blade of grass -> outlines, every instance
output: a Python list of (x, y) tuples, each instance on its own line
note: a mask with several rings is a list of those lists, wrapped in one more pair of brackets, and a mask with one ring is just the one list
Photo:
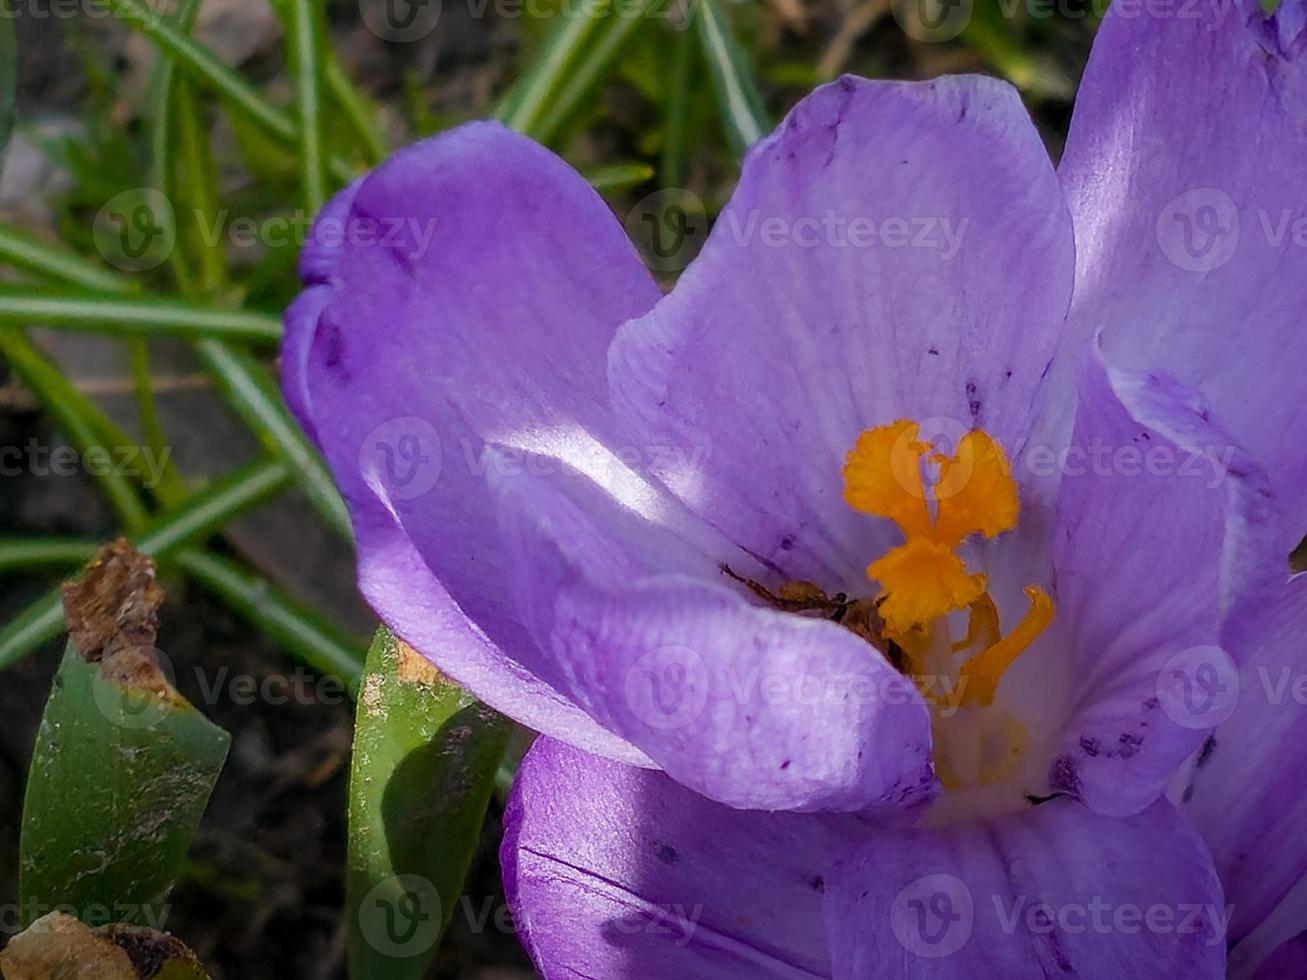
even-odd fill
[[(234, 109), (288, 147), (294, 147), (298, 139), (298, 129), (291, 115), (269, 102), (252, 86), (226, 66), (210, 49), (196, 41), (141, 0), (96, 0), (125, 24), (150, 39), (164, 55), (174, 60), (182, 70), (221, 97)], [(334, 158), (330, 162), (331, 171), (340, 180), (349, 181), (355, 171), (345, 160)]]
[(137, 492), (134, 482), (126, 477), (113, 462), (118, 458), (114, 449), (136, 445), (122, 433), (122, 440), (105, 439), (83, 409), (84, 403), (58, 369), (31, 344), (21, 330), (14, 328), (0, 328), (0, 349), (16, 374), (53, 414), (64, 433), (81, 458), (89, 461), (93, 451), (106, 456), (107, 466), (87, 466), (88, 473), (98, 482), (128, 531), (140, 529), (147, 522), (148, 512)]
[(322, 119), (322, 106), (325, 38), (324, 13), (320, 0), (290, 0), (289, 32), (290, 64), (296, 107), (297, 150), (303, 204), (309, 214), (317, 214), (327, 196), (327, 176)]
[(376, 123), (377, 113), (346, 72), (333, 51), (329, 49), (327, 55), (325, 78), (327, 89), (334, 103), (343, 113), (359, 143), (359, 148), (366, 163), (370, 166), (376, 166), (388, 153), (385, 138)]
[(560, 133), (579, 108), (603, 81), (609, 69), (641, 26), (650, 22), (649, 14), (662, 5), (664, 0), (642, 0), (636, 8), (625, 2), (610, 9), (587, 39), (583, 48), (573, 60), (560, 84), (552, 94), (547, 107), (532, 123), (529, 134), (540, 142), (549, 143)]
[[(148, 115), (150, 121), (151, 178), (154, 188), (171, 200), (173, 188), (170, 183), (168, 161), (171, 157), (173, 137), (174, 89), (176, 78), (175, 61), (168, 57), (158, 57), (152, 71), (147, 95)], [(197, 17), (202, 0), (181, 0), (172, 15), (172, 23), (182, 33), (189, 34)], [(171, 249), (168, 256), (169, 267), (175, 279), (188, 291), (192, 285), (189, 272), (178, 249)]]
[[(165, 560), (184, 545), (211, 536), (242, 514), (264, 502), (290, 484), (291, 473), (285, 460), (275, 459), (257, 461), (235, 470), (152, 520), (137, 534), (130, 538), (137, 549), (150, 556)], [(0, 630), (0, 670), (8, 668), (28, 655), (43, 643), (55, 638), (64, 627), (60, 590), (56, 588), (35, 602)]]
[(347, 540), (353, 540), (349, 515), (331, 474), (320, 454), (311, 446), (286, 408), (277, 386), (264, 366), (247, 353), (230, 345), (204, 339), (196, 344), (196, 351), (227, 397), (229, 403), (267, 448), (284, 456), (296, 474), (300, 485), (318, 511), (333, 529)]
[(137, 286), (131, 281), (91, 260), (48, 244), (10, 225), (0, 224), (0, 260), (16, 268), (87, 289), (107, 293), (130, 294), (137, 291)]
[(212, 592), (311, 669), (321, 674), (336, 677), (344, 682), (352, 694), (357, 692), (363, 661), (360, 647), (356, 647), (332, 625), (267, 581), (232, 561), (214, 554), (193, 549), (183, 549), (172, 561), (201, 586)]
[[(168, 182), (177, 189), (178, 203), (191, 220), (182, 227), (191, 232), (178, 242), (181, 247), (190, 246), (197, 257), (198, 277), (187, 277), (189, 284), (180, 282), (185, 292), (199, 292), (190, 299), (201, 299), (220, 290), (228, 279), (227, 258), (222, 235), (207, 235), (202, 228), (218, 228), (221, 220), (217, 198), (217, 174), (200, 100), (193, 85), (188, 81), (180, 79), (174, 90), (174, 103), (177, 143), (183, 163), (181, 171), (185, 178), (180, 187), (175, 181)], [(175, 267), (185, 267), (180, 247), (169, 256), (176, 259)]]
[(275, 316), (248, 310), (223, 310), (154, 297), (127, 297), (109, 294), (94, 295), (83, 292), (56, 293), (49, 290), (18, 286), (0, 286), (0, 324), (24, 325), (34, 323), (52, 327), (99, 333), (136, 334), (151, 336), (176, 336), (193, 340), (207, 337), (274, 344), (281, 339), (282, 323)]
[[(289, 653), (316, 669), (339, 673), (339, 665), (347, 660), (353, 663), (353, 674), (341, 674), (348, 682), (356, 681), (361, 658), (349, 652), (348, 643), (316, 615), (293, 602), (276, 589), (246, 573), (235, 564), (187, 548), (174, 562), (285, 647)], [(5, 348), (6, 356), (18, 355), (15, 367), (25, 379), (32, 378), (36, 392), (67, 428), (78, 434), (71, 441), (83, 453), (103, 442), (124, 444), (127, 437), (108, 420), (95, 404), (75, 389), (59, 371), (30, 346), (17, 343)], [(119, 510), (125, 524), (133, 530), (145, 522), (145, 513), (127, 477), (117, 473), (106, 489), (128, 493), (139, 511)], [(222, 345), (207, 341), (217, 358), (232, 354)]]
[[(289, 459), (307, 496), (332, 527), (346, 539), (353, 539), (347, 512), (324, 461), (286, 410), (278, 390), (265, 368), (246, 352), (218, 343), (200, 340), (195, 349), (239, 416), (252, 428), (263, 443)], [(96, 282), (97, 287), (122, 293), (132, 291), (134, 284), (83, 259), (31, 240), (0, 224), (0, 258), (36, 273), (85, 284)]]
[(695, 34), (687, 27), (675, 34), (672, 65), (665, 111), (663, 142), (660, 166), (661, 184), (667, 188), (680, 188), (684, 178), (687, 138), (690, 78), (694, 60)]
[(496, 109), (495, 117), (512, 129), (533, 136), (561, 88), (566, 83), (574, 64), (588, 48), (591, 36), (612, 8), (612, 0), (596, 0), (596, 2), (578, 5), (565, 5), (557, 16), (558, 22), (552, 29), (534, 60)]
[(650, 166), (643, 163), (632, 162), (618, 164), (587, 171), (583, 174), (595, 190), (602, 192), (625, 189), (645, 183), (654, 177), (656, 171)]
[(763, 102), (754, 83), (745, 52), (734, 37), (720, 0), (698, 0), (694, 13), (695, 25), (715, 92), (728, 141), (737, 157), (742, 157), (749, 147), (760, 140), (771, 128)]
[(44, 566), (63, 567), (75, 567), (86, 563), (100, 546), (101, 542), (91, 539), (77, 539), (44, 536), (33, 538), (0, 538), (0, 573), (23, 571)]
[[(242, 349), (213, 340), (200, 340), (195, 345), (196, 352), (230, 405), (267, 448), (283, 454), (290, 463), (310, 501), (334, 530), (347, 540), (353, 540), (348, 513), (324, 462), (287, 411), (279, 390), (263, 365)], [(180, 174), (188, 190), (191, 209), (207, 224), (216, 224), (218, 215), (216, 175), (208, 162), (213, 158), (206, 130), (192, 124), (192, 151), (182, 155)], [(188, 118), (194, 121), (195, 106), (178, 105), (179, 114), (184, 124)], [(171, 160), (166, 154), (158, 163), (171, 173)], [(201, 245), (201, 263), (208, 250)]]
[[(145, 435), (146, 442), (155, 460), (170, 461), (170, 447), (160, 419), (150, 365), (148, 344), (144, 339), (136, 338), (129, 342), (136, 398), (139, 408), (141, 428)], [(161, 492), (156, 495), (163, 499), (178, 499), (185, 495), (185, 486), (172, 465), (166, 465), (161, 475)]]

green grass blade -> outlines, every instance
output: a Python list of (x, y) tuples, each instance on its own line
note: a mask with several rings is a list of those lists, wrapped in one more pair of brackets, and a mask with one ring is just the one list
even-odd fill
[(171, 269), (176, 270), (185, 266), (183, 250), (188, 245), (197, 257), (198, 277), (185, 276), (186, 282), (203, 296), (218, 292), (227, 282), (227, 255), (222, 236), (207, 234), (203, 229), (220, 227), (221, 217), (217, 186), (217, 166), (212, 153), (201, 101), (194, 85), (182, 79), (174, 89), (174, 101), (176, 140), (184, 166), (185, 182), (170, 184), (175, 188), (177, 205), (187, 220), (178, 223), (179, 242), (169, 255)]
[(0, 224), (0, 260), (16, 268), (90, 290), (107, 293), (129, 294), (137, 291), (136, 284), (115, 272), (106, 269), (95, 261), (50, 245), (10, 225)]
[(280, 340), (283, 328), (279, 319), (267, 314), (245, 310), (226, 310), (152, 297), (125, 297), (111, 294), (95, 295), (82, 292), (58, 293), (47, 288), (37, 289), (20, 286), (0, 286), (0, 324), (35, 324), (81, 331), (153, 336), (176, 336), (188, 339), (214, 338), (272, 344)]
[[(278, 389), (265, 368), (246, 352), (218, 343), (203, 340), (196, 344), (197, 352), (234, 409), (267, 446), (288, 458), (305, 493), (334, 530), (349, 540), (352, 536), (348, 514), (325, 463), (287, 411)], [(107, 290), (132, 291), (133, 283), (82, 258), (44, 245), (0, 224), (0, 260), (39, 274)]]
[(324, 11), (321, 0), (290, 0), (289, 37), (291, 74), (295, 96), (298, 161), (303, 202), (308, 214), (313, 215), (319, 211), (327, 196), (327, 172), (322, 119), (322, 107), (325, 42)]
[(690, 79), (694, 64), (695, 34), (687, 28), (680, 31), (674, 41), (671, 75), (666, 103), (660, 174), (662, 186), (666, 188), (680, 188), (684, 179), (685, 165), (688, 148), (688, 128)]
[(602, 193), (626, 189), (645, 183), (655, 176), (655, 170), (647, 164), (635, 162), (618, 164), (587, 171), (583, 174), (594, 189)]
[(650, 23), (650, 15), (664, 0), (642, 0), (636, 8), (626, 2), (609, 11), (594, 31), (587, 36), (586, 44), (573, 60), (565, 76), (552, 94), (547, 107), (529, 131), (532, 137), (544, 143), (550, 143), (573, 117), (578, 109), (603, 81), (610, 69), (641, 26)]
[(320, 674), (339, 678), (351, 693), (357, 691), (362, 665), (362, 644), (356, 646), (319, 616), (240, 564), (213, 554), (185, 548), (172, 561), (198, 584), (216, 595), (258, 629), (276, 641), (296, 659)]
[[(297, 146), (298, 129), (291, 115), (268, 101), (253, 87), (220, 61), (210, 49), (194, 40), (184, 31), (140, 0), (96, 0), (125, 24), (150, 39), (163, 54), (175, 61), (182, 70), (221, 97), (235, 110), (288, 147)], [(354, 171), (346, 161), (333, 159), (330, 163), (333, 174), (343, 180), (350, 180)]]
[(285, 457), (310, 501), (333, 529), (347, 540), (352, 540), (352, 530), (348, 512), (324, 461), (287, 410), (278, 388), (266, 369), (250, 355), (231, 346), (213, 341), (201, 341), (196, 346), (197, 353), (216, 380), (234, 409), (267, 447)]
[(440, 934), (453, 913), (480, 836), (480, 830), (512, 725), (441, 676), (426, 660), (382, 629), (377, 633), (369, 653), (357, 712), (349, 801), (347, 904), (349, 919), (348, 959), (350, 980), (421, 980), (435, 952)]
[(210, 49), (194, 40), (174, 23), (142, 0), (97, 0), (125, 24), (145, 36), (187, 73), (196, 78), (261, 127), (289, 144), (293, 144), (296, 138), (295, 125), (290, 116), (265, 100), (259, 92), (220, 61)]
[(558, 20), (534, 60), (497, 108), (494, 116), (513, 129), (536, 138), (540, 126), (571, 74), (574, 66), (589, 46), (591, 37), (612, 9), (612, 0), (596, 0), (592, 3), (564, 6), (556, 16)]
[[(127, 529), (136, 530), (145, 524), (148, 513), (137, 492), (135, 482), (122, 473), (116, 462), (120, 457), (116, 454), (135, 444), (120, 432), (107, 440), (97, 425), (98, 408), (93, 412), (87, 410), (89, 403), (48, 359), (33, 346), (19, 329), (0, 327), (0, 350), (16, 374), (54, 416), (72, 446), (87, 463), (86, 470), (100, 485)], [(104, 459), (104, 465), (89, 466), (93, 452)]]
[(326, 87), (334, 103), (343, 113), (359, 143), (359, 148), (366, 163), (371, 167), (379, 163), (388, 153), (385, 137), (377, 124), (378, 112), (344, 70), (334, 52), (329, 49), (326, 63), (325, 76)]
[(31, 538), (0, 538), (0, 574), (49, 566), (59, 569), (78, 566), (86, 563), (100, 546), (101, 542), (90, 539), (70, 539), (46, 536)]
[[(156, 517), (131, 541), (142, 553), (166, 560), (184, 545), (207, 538), (247, 511), (257, 506), (290, 484), (292, 473), (284, 460), (259, 460), (234, 471), (193, 495), (180, 505)], [(0, 630), (0, 670), (8, 668), (60, 633), (63, 628), (60, 590), (56, 588), (31, 605)]]
[(695, 25), (716, 96), (728, 140), (737, 157), (742, 157), (746, 150), (768, 133), (771, 127), (762, 99), (754, 83), (745, 52), (732, 34), (721, 0), (698, 0), (694, 13)]
[(78, 910), (109, 909), (124, 920), (149, 925), (161, 924), (167, 892), (180, 871), (228, 751), (231, 737), (202, 716), (158, 675), (144, 685), (139, 670), (115, 669), (116, 657), (106, 658), (105, 665), (85, 661), (70, 641), (54, 683), (38, 733), (27, 784), (20, 843), (19, 909), (70, 907)]

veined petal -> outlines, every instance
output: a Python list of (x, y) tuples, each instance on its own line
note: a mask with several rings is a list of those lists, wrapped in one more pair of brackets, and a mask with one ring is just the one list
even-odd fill
[(508, 899), (524, 943), (544, 980), (592, 977), (608, 980), (812, 980), (830, 977), (821, 913), (826, 871), (838, 853), (868, 827), (852, 816), (777, 814), (734, 810), (708, 801), (664, 776), (602, 760), (542, 738), (523, 760), (505, 816), (505, 836), (501, 856)]
[(666, 463), (655, 468), (676, 493), (713, 525), (789, 579), (810, 579), (839, 589), (859, 583), (868, 559), (899, 543), (894, 526), (872, 527), (842, 499), (837, 478), (858, 433), (903, 418), (933, 422), (929, 436), (982, 427), (1005, 445), (1017, 445), (1031, 423), (1032, 401), (1056, 344), (1069, 300), (1074, 254), (1066, 211), (1047, 154), (1015, 89), (987, 77), (949, 77), (925, 83), (870, 82), (848, 77), (818, 90), (798, 105), (778, 131), (751, 151), (732, 202), (720, 216), (700, 256), (654, 312), (623, 327), (610, 352), (610, 378), (616, 405), (637, 440), (704, 452), (693, 471)]
[(634, 761), (644, 757), (602, 732), (558, 693), (559, 671), (518, 619), (485, 478), (485, 446), (490, 442), (561, 458), (582, 466), (593, 447), (620, 447), (608, 405), (606, 351), (619, 322), (650, 309), (660, 294), (613, 215), (583, 179), (549, 151), (494, 124), (472, 124), (403, 149), (325, 208), (301, 263), (307, 289), (288, 315), (283, 374), (289, 403), (324, 451), (355, 520), (363, 593), (394, 630), (485, 701), (531, 726)]
[(1192, 775), (1180, 793), (1182, 809), (1206, 840), (1235, 911), (1230, 940), (1237, 941), (1258, 926), (1307, 872), (1307, 846), (1302, 829), (1307, 825), (1307, 759), (1302, 750), (1307, 741), (1307, 709), (1302, 702), (1302, 679), (1307, 673), (1307, 575), (1283, 584), (1277, 596), (1246, 608), (1227, 632), (1229, 647), (1242, 655), (1237, 702), (1232, 714), (1205, 745)]
[(1091, 332), (1102, 329), (1104, 349), (1115, 362), (1168, 372), (1209, 397), (1215, 416), (1266, 470), (1288, 522), (1276, 548), (1286, 554), (1307, 533), (1307, 413), (1302, 410), (1307, 333), (1302, 327), (1307, 301), (1307, 253), (1299, 234), (1307, 208), (1307, 45), (1302, 34), (1305, 0), (1284, 0), (1269, 20), (1256, 0), (1176, 5), (1167, 16), (1138, 5), (1118, 4), (1105, 15), (1077, 99), (1068, 143), (1059, 171), (1074, 213), (1078, 254), (1076, 294), (1067, 345), (1073, 355)]
[(1018, 980), (1060, 977), (1094, 980), (1112, 977), (1224, 978), (1226, 912), (1218, 878), (1199, 838), (1165, 801), (1131, 818), (1105, 818), (1069, 800), (1056, 800), (1009, 818), (948, 828), (885, 831), (852, 849), (827, 878), (826, 918), (835, 980), (893, 977), (899, 980), (971, 980), (982, 976)]
[(858, 811), (875, 807), (903, 808), (930, 801), (938, 790), (931, 764), (930, 714), (916, 687), (865, 640), (836, 623), (759, 607), (724, 580), (717, 563), (691, 538), (678, 537), (670, 520), (663, 525), (617, 504), (576, 474), (540, 475), (536, 466), (494, 482), (507, 549), (515, 560), (515, 589), (524, 617), (561, 669), (560, 687), (606, 729), (628, 741), (680, 783), (715, 800), (741, 809)]
[[(1072, 455), (1067, 456), (1053, 543), (1059, 613), (1051, 641), (1058, 644), (1069, 680), (1070, 718), (1052, 773), (1054, 787), (1076, 795), (1096, 810), (1115, 815), (1137, 812), (1155, 799), (1184, 760), (1195, 751), (1231, 704), (1217, 689), (1235, 682), (1233, 662), (1220, 648), (1224, 620), (1242, 596), (1284, 573), (1262, 562), (1276, 530), (1265, 478), (1233, 439), (1213, 422), (1208, 408), (1194, 392), (1158, 373), (1120, 370), (1095, 353), (1084, 365)], [(1212, 688), (1212, 698), (1194, 696), (1194, 684)]]

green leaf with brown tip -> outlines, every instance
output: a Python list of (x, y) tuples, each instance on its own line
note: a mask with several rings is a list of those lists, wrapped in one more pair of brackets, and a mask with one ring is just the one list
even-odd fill
[(349, 974), (352, 980), (417, 980), (424, 976), (463, 888), (512, 725), (440, 674), (426, 659), (383, 629), (378, 632), (369, 653), (358, 701), (350, 791), (347, 905), (349, 917)]
[(230, 746), (230, 736), (207, 720), (172, 687), (163, 658), (153, 647), (160, 595), (151, 562), (121, 541), (102, 552), (80, 584), (65, 589), (65, 609), (72, 635), (54, 683), (38, 733), (26, 793), (20, 841), (19, 897), (25, 921), (57, 908), (75, 911), (83, 921), (159, 925), (167, 893), (180, 870)]

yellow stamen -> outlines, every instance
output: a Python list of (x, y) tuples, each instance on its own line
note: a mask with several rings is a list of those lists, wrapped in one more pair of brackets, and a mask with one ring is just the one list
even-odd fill
[(966, 662), (961, 669), (960, 678), (964, 682), (962, 706), (975, 704), (988, 705), (993, 702), (1000, 678), (1019, 656), (1051, 623), (1054, 610), (1051, 598), (1040, 588), (1028, 585), (1024, 591), (1031, 601), (1031, 607), (1016, 629)]
[(964, 640), (953, 644), (951, 651), (955, 653), (981, 646), (982, 648), (991, 646), (997, 643), (1001, 637), (1001, 631), (998, 610), (991, 596), (987, 592), (976, 601), (972, 603), (967, 635)]
[[(1002, 447), (981, 429), (965, 434), (953, 455), (931, 454), (930, 444), (921, 441), (919, 425), (906, 419), (862, 432), (848, 457), (844, 470), (846, 501), (856, 510), (893, 520), (903, 532), (906, 541), (867, 567), (867, 576), (880, 583), (879, 611), (887, 636), (908, 651), (922, 651), (908, 659), (918, 662), (926, 655), (922, 639), (931, 635), (931, 625), (954, 610), (972, 609), (967, 639), (951, 651), (981, 648), (981, 652), (966, 662), (959, 677), (966, 686), (961, 705), (992, 703), (1000, 677), (1051, 621), (1054, 606), (1047, 594), (1033, 587), (1026, 589), (1033, 603), (1030, 611), (1013, 633), (1002, 638), (997, 608), (988, 593), (985, 575), (969, 573), (956, 549), (973, 534), (991, 538), (1015, 527), (1020, 512), (1017, 487)], [(922, 464), (928, 460), (939, 465), (938, 477), (927, 486)]]

